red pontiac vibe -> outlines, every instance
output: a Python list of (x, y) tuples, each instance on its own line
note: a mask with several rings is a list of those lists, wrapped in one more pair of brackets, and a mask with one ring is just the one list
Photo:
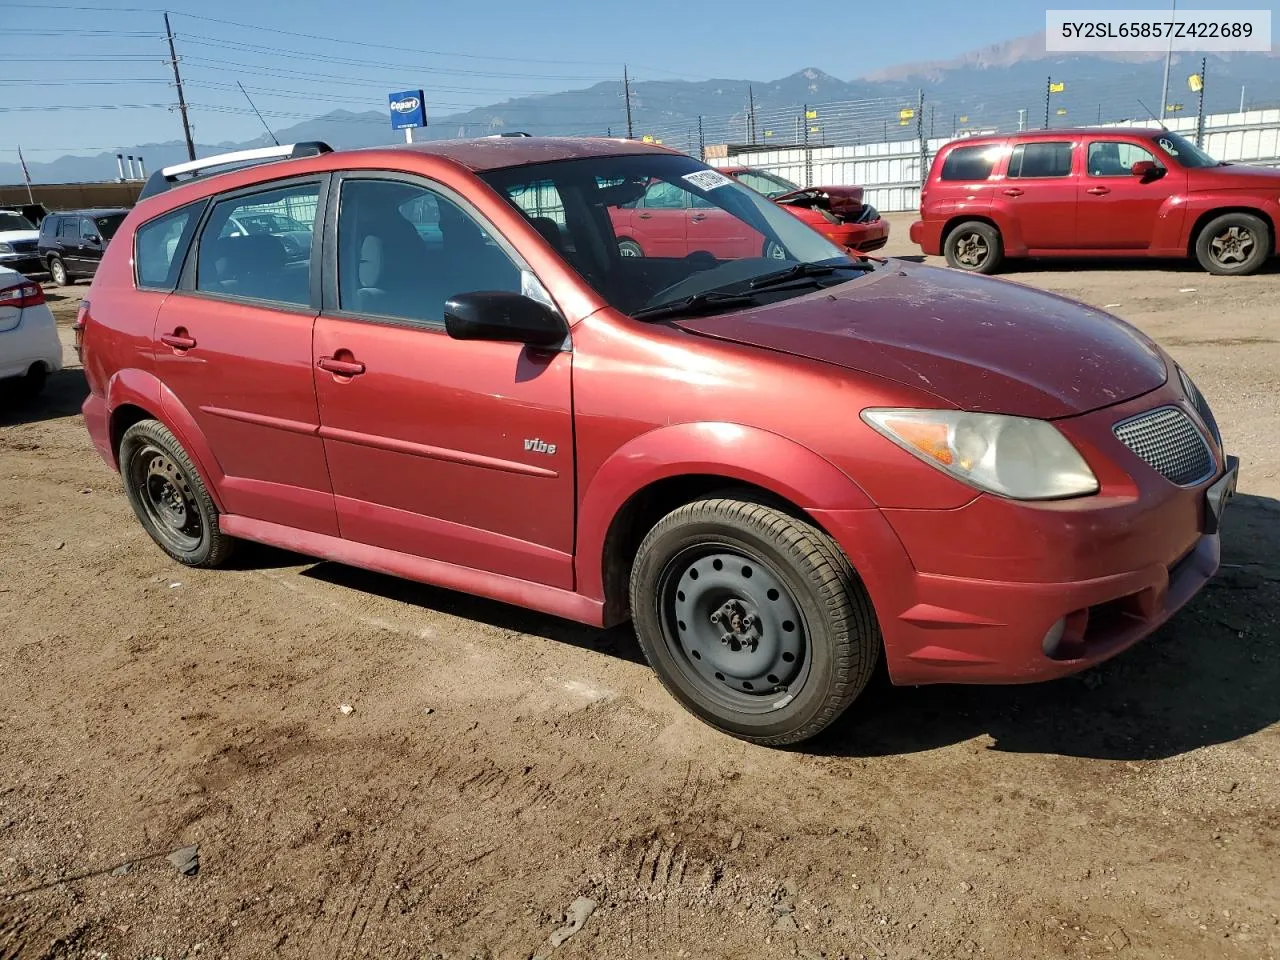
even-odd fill
[[(827, 727), (862, 691), (882, 655), (896, 684), (1035, 681), (1079, 671), (1137, 643), (1188, 601), (1219, 567), (1219, 516), (1237, 480), (1205, 398), (1159, 346), (1105, 312), (1002, 281), (896, 261), (856, 259), (759, 194), (690, 158), (658, 146), (604, 139), (493, 138), (337, 152), (315, 143), (225, 155), (156, 172), (107, 251), (76, 326), (90, 391), (83, 413), (95, 446), (121, 476), (136, 517), (164, 551), (188, 566), (218, 566), (241, 538), (490, 597), (599, 626), (632, 619), (644, 654), (670, 692), (699, 718), (735, 736), (772, 746), (800, 742)], [(733, 221), (741, 254), (622, 256), (608, 211), (642, 197), (658, 180)]]
[(1217, 161), (1185, 138), (1168, 130), (1098, 128), (1079, 130), (1054, 130), (962, 139), (946, 144), (936, 155), (921, 196), (920, 219), (910, 226), (910, 238), (928, 255), (944, 254), (950, 267), (978, 273), (994, 273), (1005, 259), (1031, 257), (1118, 257), (1195, 258), (1204, 270), (1221, 276), (1256, 273), (1280, 247), (1280, 170)]

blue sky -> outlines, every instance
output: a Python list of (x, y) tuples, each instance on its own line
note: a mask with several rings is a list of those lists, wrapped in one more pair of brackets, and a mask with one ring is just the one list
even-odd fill
[[(170, 0), (171, 18), (199, 142), (250, 139), (262, 130), (235, 85), (240, 80), (276, 128), (309, 117), (337, 109), (384, 109), (388, 90), (423, 87), (435, 116), (531, 93), (574, 89), (619, 76), (625, 61), (636, 79), (715, 78), (770, 80), (813, 65), (845, 80), (899, 63), (949, 58), (975, 48), (1044, 29), (1044, 7), (1021, 0), (989, 0), (977, 7), (948, 0), (885, 2), (741, 0), (727, 5), (658, 0), (638, 4), (594, 0), (430, 2), (413, 0), (296, 0), (292, 14), (283, 0)], [(161, 8), (140, 0), (48, 0), (18, 4), (0, 0), (0, 34), (7, 52), (0, 60), (0, 158), (13, 161), (18, 142), (30, 160), (50, 160), (67, 152), (90, 152), (181, 136), (167, 60)], [(1185, 0), (1182, 6), (1206, 9), (1268, 7), (1274, 4)]]

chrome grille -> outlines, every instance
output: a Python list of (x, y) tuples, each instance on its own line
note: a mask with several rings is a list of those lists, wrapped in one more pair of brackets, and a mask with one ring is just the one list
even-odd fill
[(1195, 485), (1211, 476), (1215, 468), (1213, 458), (1202, 434), (1190, 418), (1180, 409), (1171, 406), (1158, 408), (1117, 424), (1113, 429), (1116, 437), (1138, 457), (1170, 481), (1181, 486)]

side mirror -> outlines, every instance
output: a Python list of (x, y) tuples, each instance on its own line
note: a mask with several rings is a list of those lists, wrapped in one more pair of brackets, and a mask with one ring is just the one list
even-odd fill
[(101, 244), (101, 239), (98, 235), (94, 234), (90, 234), (82, 238), (87, 242), (93, 244)]
[(559, 346), (564, 340), (567, 331), (563, 320), (540, 302), (518, 293), (495, 291), (481, 291), (455, 295), (446, 301), (444, 308), (445, 327), (449, 337), (460, 340), (480, 340), (521, 343), (546, 348)]
[(1163, 169), (1156, 165), (1154, 161), (1147, 160), (1145, 161), (1137, 161), (1131, 166), (1130, 171), (1132, 175), (1139, 178), (1144, 181), (1155, 179), (1163, 173)]

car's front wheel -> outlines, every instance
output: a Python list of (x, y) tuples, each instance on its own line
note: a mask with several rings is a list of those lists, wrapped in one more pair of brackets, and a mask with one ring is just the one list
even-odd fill
[(1003, 259), (1002, 239), (998, 230), (990, 224), (980, 221), (968, 221), (957, 225), (948, 233), (944, 246), (944, 255), (949, 266), (969, 272), (989, 274), (995, 271)]
[(57, 256), (51, 256), (48, 260), (48, 267), (53, 284), (57, 286), (67, 286), (70, 282), (70, 277), (63, 261)]
[(637, 242), (627, 239), (618, 241), (618, 247), (620, 255), (624, 257), (644, 257), (643, 250)]
[(1227, 213), (1207, 223), (1198, 235), (1195, 250), (1200, 265), (1212, 275), (1248, 275), (1260, 269), (1268, 258), (1272, 244), (1270, 231), (1265, 222), (1254, 215), (1243, 213)]
[(741, 739), (773, 746), (794, 744), (815, 736), (840, 716), (866, 686), (879, 656), (881, 640), (871, 603), (858, 577), (836, 544), (817, 528), (776, 508), (747, 500), (716, 498), (692, 502), (669, 513), (646, 535), (637, 552), (630, 583), (631, 609), (640, 646), (666, 688), (688, 709), (710, 725)]
[(216, 567), (231, 555), (235, 540), (221, 533), (218, 526), (219, 512), (194, 464), (179, 442), (165, 426), (156, 420), (143, 420), (128, 428), (121, 439), (119, 450), (119, 464), (128, 499), (137, 517), (152, 539), (175, 560), (192, 567)]

